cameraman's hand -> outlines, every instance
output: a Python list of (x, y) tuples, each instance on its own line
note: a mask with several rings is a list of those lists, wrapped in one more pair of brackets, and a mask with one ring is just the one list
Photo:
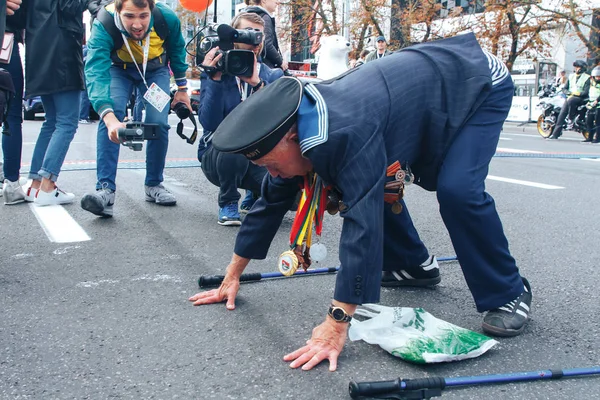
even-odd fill
[(187, 91), (176, 91), (174, 97), (174, 98), (171, 104), (171, 108), (172, 108), (178, 103), (184, 103), (190, 111), (191, 112), (193, 112), (191, 105), (191, 101)]
[(284, 71), (288, 70), (288, 62), (284, 60), (283, 62), (282, 60), (281, 69)]
[[(219, 49), (219, 47), (215, 47), (208, 52), (205, 57), (203, 64), (204, 65), (212, 67), (215, 67), (220, 59), (222, 58), (222, 53), (216, 54)], [(215, 81), (220, 81), (222, 76), (222, 72), (218, 71), (211, 75), (209, 74), (210, 78)]]
[(253, 75), (250, 77), (239, 77), (242, 81), (246, 82), (253, 87), (258, 85), (260, 82), (258, 67), (257, 63), (258, 65), (256, 54), (254, 54), (254, 66)]
[(103, 120), (107, 128), (108, 132), (108, 136), (111, 141), (117, 144), (120, 143), (118, 135), (118, 129), (122, 128), (126, 128), (126, 124), (119, 121), (113, 112), (111, 112), (104, 116)]

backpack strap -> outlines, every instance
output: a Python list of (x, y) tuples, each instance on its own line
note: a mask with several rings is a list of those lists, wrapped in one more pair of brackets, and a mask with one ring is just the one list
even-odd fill
[(113, 51), (122, 47), (124, 44), (123, 38), (120, 31), (116, 26), (114, 20), (114, 16), (109, 13), (103, 6), (98, 12), (96, 17), (102, 24), (107, 32), (112, 37), (114, 44)]
[[(107, 32), (112, 37), (114, 44), (113, 51), (121, 48), (124, 44), (122, 34), (115, 24), (114, 20), (114, 16), (109, 13), (103, 6), (98, 12), (96, 17), (102, 24)], [(155, 6), (152, 13), (154, 24), (154, 28), (157, 34), (165, 43), (165, 48), (170, 33), (168, 25), (161, 11)]]

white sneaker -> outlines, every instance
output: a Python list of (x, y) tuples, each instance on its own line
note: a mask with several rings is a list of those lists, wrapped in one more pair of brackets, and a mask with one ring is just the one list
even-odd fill
[(18, 180), (14, 182), (10, 181), (11, 180), (5, 179), (3, 186), (2, 191), (4, 198), (4, 205), (12, 205), (24, 202), (25, 200), (25, 194)]
[(55, 189), (49, 193), (41, 190), (38, 190), (34, 200), (34, 203), (41, 206), (51, 205), (55, 205), (68, 204), (73, 202), (75, 198), (75, 194), (65, 192), (55, 186)]
[(32, 188), (30, 185), (25, 192), (25, 201), (28, 202), (34, 202), (34, 200), (36, 196), (39, 189)]

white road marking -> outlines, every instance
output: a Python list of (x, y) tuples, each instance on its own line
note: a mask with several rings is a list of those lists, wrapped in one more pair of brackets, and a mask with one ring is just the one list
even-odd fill
[(581, 158), (581, 160), (590, 161), (600, 162), (600, 158)]
[(87, 241), (92, 240), (83, 229), (62, 206), (58, 205), (44, 206), (40, 206), (30, 203), (30, 207), (47, 236), (51, 242), (64, 243)]
[(509, 183), (519, 184), (521, 185), (535, 187), (543, 189), (564, 189), (564, 187), (557, 186), (540, 183), (528, 181), (520, 180), (509, 178), (505, 178), (496, 176), (488, 175), (487, 179), (504, 182)]
[(497, 147), (497, 151), (499, 152), (503, 152), (522, 153), (535, 153), (539, 154), (543, 153), (542, 151), (526, 150), (519, 149), (507, 148)]
[(506, 138), (500, 137), (499, 140), (506, 140), (510, 141), (514, 139), (510, 138)]

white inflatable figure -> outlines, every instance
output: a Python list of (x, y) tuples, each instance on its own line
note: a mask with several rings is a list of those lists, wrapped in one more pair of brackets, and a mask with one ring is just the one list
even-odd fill
[(337, 35), (333, 35), (331, 36), (321, 36), (320, 41), (319, 58), (317, 68), (317, 78), (325, 80), (328, 79), (333, 78), (347, 71), (347, 55), (350, 49), (350, 44), (344, 37)]

